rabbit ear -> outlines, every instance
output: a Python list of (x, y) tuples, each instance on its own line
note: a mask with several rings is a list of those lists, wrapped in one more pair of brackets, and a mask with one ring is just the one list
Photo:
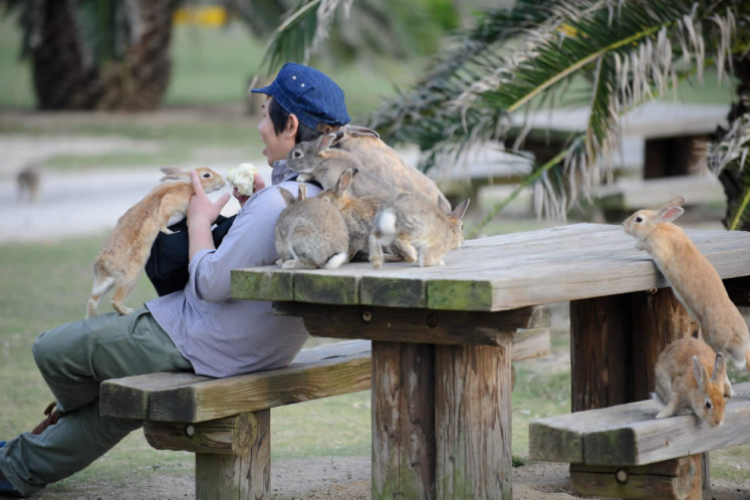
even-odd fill
[(318, 140), (316, 148), (317, 152), (322, 152), (338, 143), (342, 139), (344, 135), (344, 131), (337, 131), (321, 136)]
[(722, 353), (717, 353), (716, 359), (711, 378), (712, 382), (716, 383), (724, 379), (726, 366), (725, 363), (725, 359)]
[(304, 183), (300, 183), (298, 187), (298, 194), (297, 201), (301, 201), (307, 198), (307, 195), (306, 191), (307, 185)]
[(684, 209), (678, 206), (670, 207), (668, 206), (661, 209), (656, 218), (663, 222), (671, 222), (678, 218), (684, 213)]
[(681, 195), (676, 197), (671, 200), (660, 209), (663, 209), (671, 207), (679, 207), (683, 206), (686, 202), (686, 198), (685, 197)]
[(450, 204), (445, 198), (445, 197), (438, 194), (437, 197), (437, 205), (440, 211), (445, 214), (447, 215), (451, 214), (451, 208)]
[(360, 126), (346, 125), (344, 129), (345, 134), (354, 137), (372, 137), (377, 139), (381, 139), (379, 135), (376, 131), (369, 128), (364, 127)]
[(460, 203), (451, 213), (451, 217), (461, 220), (463, 218), (470, 203), (470, 198)]
[(180, 180), (185, 178), (185, 172), (177, 168), (171, 167), (161, 167), (160, 171), (167, 174), (160, 179), (160, 183), (166, 180)]
[(344, 194), (351, 184), (351, 182), (358, 172), (360, 170), (356, 168), (351, 169), (351, 168), (343, 172), (337, 182), (335, 189), (335, 196), (340, 197)]
[(697, 356), (693, 356), (693, 369), (695, 378), (699, 388), (705, 388), (704, 370), (705, 370), (698, 360)]
[(287, 206), (292, 205), (295, 201), (295, 199), (291, 192), (283, 188), (277, 186), (277, 188), (282, 196)]

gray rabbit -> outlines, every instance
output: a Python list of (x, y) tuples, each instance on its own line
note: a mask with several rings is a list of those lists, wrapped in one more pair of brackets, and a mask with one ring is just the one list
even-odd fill
[[(366, 261), (369, 253), (369, 247), (368, 240), (373, 228), (373, 221), (378, 209), (392, 197), (386, 196), (365, 196), (357, 198), (347, 193), (354, 179), (359, 173), (358, 169), (347, 169), (340, 177), (334, 187), (320, 192), (317, 197), (329, 202), (340, 211), (347, 226), (349, 238), (349, 260), (361, 260)], [(398, 256), (386, 254), (385, 261), (401, 260)]]
[(348, 260), (348, 247), (349, 241), (347, 227), (339, 211), (330, 203), (318, 198), (306, 198), (306, 184), (300, 184), (297, 199), (286, 189), (278, 188), (287, 205), (278, 218), (275, 228), (275, 246), (281, 258), (275, 263), (282, 268), (293, 269), (314, 269), (318, 268), (335, 269)]
[(399, 254), (403, 255), (406, 262), (418, 262), (420, 267), (427, 266), (444, 265), (442, 258), (447, 252), (460, 246), (464, 240), (462, 220), (470, 200), (463, 201), (451, 212), (449, 204), (443, 202), (439, 196), (435, 202), (430, 202), (423, 197), (406, 194), (400, 194), (380, 207), (374, 219), (374, 228), (369, 238), (370, 260), (375, 268), (380, 268), (384, 260), (382, 247), (393, 245)]

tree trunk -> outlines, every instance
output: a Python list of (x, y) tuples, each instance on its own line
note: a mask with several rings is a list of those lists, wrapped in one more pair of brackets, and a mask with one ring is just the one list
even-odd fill
[(124, 55), (121, 59), (97, 65), (95, 54), (88, 54), (88, 48), (81, 43), (80, 30), (75, 15), (74, 0), (45, 0), (42, 4), (37, 44), (32, 42), (31, 54), (33, 70), (33, 78), (39, 109), (46, 110), (152, 110), (158, 106), (169, 82), (171, 65), (168, 55), (172, 24), (173, 0), (140, 0), (136, 2), (140, 23), (133, 33)]

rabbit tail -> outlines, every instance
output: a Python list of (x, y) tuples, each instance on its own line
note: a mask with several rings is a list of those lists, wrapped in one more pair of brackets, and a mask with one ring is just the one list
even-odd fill
[(98, 303), (101, 297), (111, 289), (115, 282), (115, 279), (111, 277), (99, 277), (95, 277), (90, 299), (88, 300), (87, 307), (87, 312), (86, 319), (98, 315)]
[(348, 252), (342, 252), (335, 254), (324, 264), (323, 268), (328, 269), (335, 269), (339, 267), (347, 261), (348, 256)]

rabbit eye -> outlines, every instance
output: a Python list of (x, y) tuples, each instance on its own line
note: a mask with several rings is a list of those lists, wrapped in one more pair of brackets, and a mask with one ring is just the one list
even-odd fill
[(705, 405), (708, 410), (711, 410), (712, 406), (711, 402), (710, 401), (706, 401)]
[(294, 150), (293, 156), (294, 158), (298, 158), (302, 157), (302, 152), (298, 150), (296, 150), (295, 152)]
[(641, 223), (643, 222), (643, 218), (639, 216), (640, 217), (636, 217), (635, 222), (637, 223)]
[(204, 173), (203, 176), (204, 178), (208, 178), (212, 175), (209, 173)]

